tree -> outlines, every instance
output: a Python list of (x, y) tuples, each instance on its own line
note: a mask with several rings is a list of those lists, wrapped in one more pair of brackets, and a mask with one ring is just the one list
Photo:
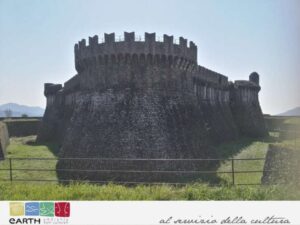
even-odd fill
[(4, 111), (5, 117), (8, 118), (12, 117), (12, 110), (11, 109), (7, 109), (5, 110)]
[(24, 112), (21, 116), (21, 117), (26, 118), (29, 116), (25, 113)]

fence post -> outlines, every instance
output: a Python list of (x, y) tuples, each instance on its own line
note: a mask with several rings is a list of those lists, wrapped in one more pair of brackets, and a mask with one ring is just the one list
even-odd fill
[(235, 185), (235, 180), (234, 167), (234, 158), (231, 159), (232, 163), (232, 184)]
[(12, 160), (13, 159), (9, 158), (9, 162), (10, 176), (10, 181), (12, 182), (13, 181), (12, 170)]

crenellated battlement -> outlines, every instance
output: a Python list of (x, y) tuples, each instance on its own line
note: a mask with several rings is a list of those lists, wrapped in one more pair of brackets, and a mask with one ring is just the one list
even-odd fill
[(108, 34), (104, 34), (104, 42), (100, 43), (97, 35), (88, 38), (88, 45), (85, 39), (83, 39), (74, 47), (75, 55), (75, 65), (78, 72), (83, 71), (87, 62), (103, 62), (102, 60), (106, 60), (107, 63), (111, 59), (130, 58), (134, 57), (163, 58), (172, 59), (173, 63), (175, 58), (178, 61), (184, 61), (188, 64), (197, 64), (197, 47), (191, 40), (188, 45), (187, 39), (180, 37), (179, 40), (179, 44), (175, 44), (173, 36), (163, 35), (163, 41), (156, 41), (156, 33), (145, 33), (144, 39), (136, 39), (134, 32), (129, 33), (124, 31), (124, 38), (115, 39), (115, 33)]

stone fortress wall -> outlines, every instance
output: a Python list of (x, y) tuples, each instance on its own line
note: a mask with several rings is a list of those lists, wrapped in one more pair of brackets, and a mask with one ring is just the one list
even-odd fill
[[(197, 47), (192, 41), (187, 46), (187, 40), (181, 37), (176, 45), (172, 36), (165, 35), (162, 42), (156, 41), (155, 33), (145, 33), (145, 41), (135, 41), (135, 34), (125, 32), (123, 41), (115, 41), (114, 33), (104, 35), (104, 43), (98, 43), (98, 36), (90, 37), (88, 46), (84, 39), (74, 46), (75, 58), (75, 67), (78, 73), (62, 85), (45, 83), (45, 95), (47, 99), (47, 106), (43, 120), (43, 125), (38, 136), (38, 140), (52, 140), (59, 141), (61, 145), (60, 157), (93, 157), (126, 158), (203, 158), (215, 157), (217, 153), (209, 147), (218, 143), (235, 139), (242, 135), (251, 136), (262, 136), (266, 134), (263, 117), (258, 100), (259, 84), (259, 75), (255, 72), (250, 75), (249, 80), (229, 82), (227, 77), (197, 64)], [(111, 178), (111, 175), (89, 175), (77, 173), (60, 173), (63, 179), (70, 178), (74, 179), (82, 177), (88, 179)], [(82, 162), (80, 167), (107, 168), (103, 163)], [(73, 168), (74, 164), (60, 160), (58, 168)], [(159, 165), (154, 169), (167, 168), (171, 165)], [(122, 166), (120, 162), (118, 169), (128, 168), (129, 164)], [(121, 180), (125, 177), (116, 175), (115, 179)], [(148, 179), (154, 179), (152, 175)]]
[(6, 149), (9, 144), (9, 137), (7, 128), (6, 124), (0, 121), (0, 160), (4, 160), (6, 155)]

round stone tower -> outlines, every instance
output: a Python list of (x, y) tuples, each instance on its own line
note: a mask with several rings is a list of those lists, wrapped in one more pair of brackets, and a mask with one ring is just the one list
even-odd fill
[[(145, 33), (144, 39), (136, 38), (134, 33), (124, 32), (124, 38), (116, 40), (114, 34), (105, 34), (103, 42), (99, 43), (98, 36), (89, 37), (88, 45), (84, 39), (74, 46), (76, 75), (62, 85), (46, 84), (45, 89), (47, 104), (42, 127), (38, 136), (39, 140), (51, 140), (58, 141), (61, 146), (57, 168), (58, 175), (61, 180), (72, 180), (83, 179), (97, 181), (168, 181), (175, 182), (200, 178), (200, 174), (172, 173), (127, 173), (122, 171), (134, 170), (138, 171), (183, 170), (208, 170), (217, 165), (212, 163), (186, 161), (179, 163), (176, 159), (213, 158), (218, 156), (212, 145), (237, 138), (240, 121), (246, 119), (252, 123), (247, 116), (235, 121), (232, 111), (240, 102), (240, 97), (247, 105), (249, 101), (258, 102), (257, 91), (250, 95), (251, 88), (259, 88), (251, 82), (258, 82), (254, 75), (250, 77), (250, 81), (244, 81), (232, 89), (227, 77), (198, 65), (197, 60), (197, 48), (195, 44), (181, 37), (178, 44), (174, 42), (173, 36), (164, 35), (162, 41), (157, 41), (155, 33)], [(175, 159), (174, 161), (156, 161), (152, 159)], [(231, 91), (235, 92), (236, 98), (231, 98)], [(237, 99), (234, 104), (230, 103), (231, 99)], [(100, 172), (99, 170), (120, 172)], [(98, 172), (90, 172), (93, 168)], [(74, 169), (81, 169), (80, 173)], [(142, 159), (135, 161), (129, 159)], [(104, 160), (108, 158), (114, 161)]]

